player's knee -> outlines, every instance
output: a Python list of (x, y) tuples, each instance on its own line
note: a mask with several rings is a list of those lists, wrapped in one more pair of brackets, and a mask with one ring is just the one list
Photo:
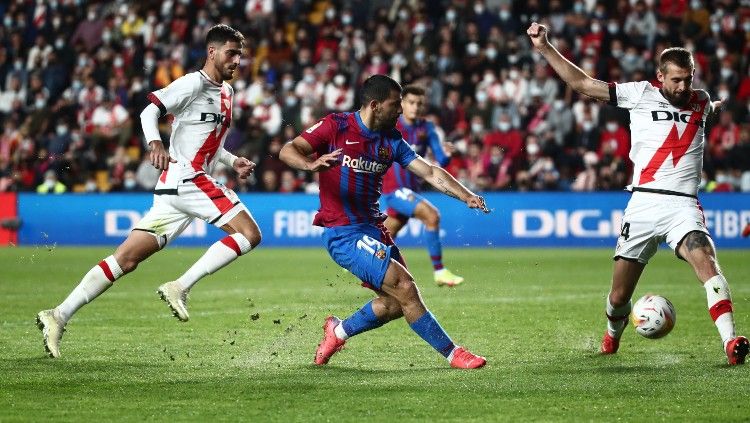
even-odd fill
[(425, 220), (425, 225), (432, 227), (436, 227), (439, 226), (441, 217), (439, 212), (436, 208), (431, 207), (427, 210), (430, 210), (426, 213)]
[(626, 304), (631, 300), (627, 292), (623, 290), (619, 290), (613, 289), (609, 294), (609, 302), (614, 308), (618, 308)]
[(401, 305), (413, 302), (414, 300), (418, 300), (419, 296), (418, 290), (416, 285), (411, 277), (407, 274), (399, 278), (396, 284), (396, 295), (398, 300)]
[(124, 274), (130, 273), (136, 269), (139, 263), (139, 261), (132, 257), (128, 256), (121, 256), (123, 257), (116, 258), (117, 262)]
[(395, 298), (389, 298), (383, 302), (384, 312), (386, 321), (394, 320), (399, 318), (403, 316), (403, 313), (401, 305)]
[(252, 249), (256, 247), (261, 243), (262, 239), (262, 234), (260, 230), (256, 230), (252, 230), (243, 232), (243, 234), (248, 241), (251, 245)]

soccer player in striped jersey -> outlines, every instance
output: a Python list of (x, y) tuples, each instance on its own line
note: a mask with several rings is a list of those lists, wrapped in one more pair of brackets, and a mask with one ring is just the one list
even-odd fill
[[(114, 253), (92, 268), (62, 303), (53, 309), (41, 311), (37, 316), (37, 323), (43, 334), (45, 349), (51, 357), (60, 357), (60, 342), (65, 326), (75, 312), (112, 286), (120, 277), (136, 269), (137, 265), (162, 248), (181, 233), (197, 217), (224, 230), (228, 235), (209, 247), (203, 256), (178, 279), (161, 285), (157, 292), (180, 321), (187, 321), (189, 317), (186, 305), (188, 292), (199, 279), (220, 269), (258, 245), (261, 240), (260, 230), (250, 213), (235, 193), (209, 175), (219, 162), (233, 168), (240, 178), (247, 178), (256, 166), (246, 158), (235, 156), (222, 148), (232, 119), (233, 89), (226, 81), (231, 80), (239, 63), (244, 43), (243, 34), (226, 25), (216, 25), (206, 35), (207, 59), (202, 69), (179, 78), (166, 87), (148, 95), (150, 103), (140, 115), (143, 131), (150, 148), (150, 162), (162, 171), (154, 191), (153, 206)], [(174, 115), (169, 151), (164, 148), (158, 129), (158, 117), (166, 114)]]
[[(464, 278), (454, 274), (442, 264), (442, 248), (440, 238), (440, 214), (437, 208), (419, 194), (422, 182), (418, 177), (396, 162), (389, 169), (383, 180), (382, 197), (387, 208), (388, 217), (384, 223), (394, 238), (412, 216), (424, 223), (424, 238), (434, 270), (434, 280), (440, 286), (454, 286), (463, 282)], [(409, 85), (403, 88), (402, 103), (403, 113), (398, 122), (397, 127), (404, 139), (417, 154), (424, 157), (429, 149), (439, 166), (447, 166), (453, 149), (447, 144), (443, 145), (434, 124), (422, 118), (425, 106), (425, 89), (415, 85)]]
[(365, 286), (375, 291), (376, 297), (343, 321), (331, 315), (324, 323), (324, 337), (317, 349), (314, 362), (319, 365), (326, 364), (332, 355), (343, 347), (347, 339), (403, 316), (414, 331), (448, 360), (453, 368), (478, 368), (485, 365), (486, 360), (455, 344), (424, 305), (417, 287), (389, 233), (383, 224), (385, 217), (380, 211), (378, 202), (384, 174), (393, 163), (398, 163), (446, 194), (465, 202), (467, 206), (489, 212), (482, 197), (471, 192), (444, 170), (427, 162), (413, 151), (395, 128), (401, 110), (401, 85), (385, 75), (374, 75), (364, 82), (361, 95), (361, 108), (358, 112), (330, 114), (281, 148), (280, 159), (295, 169), (320, 172), (320, 208), (312, 223), (324, 227), (323, 239), (333, 260), (362, 280)]
[(534, 46), (545, 58), (562, 79), (575, 90), (585, 95), (629, 110), (632, 138), (630, 157), (634, 164), (633, 182), (628, 188), (633, 193), (624, 213), (621, 231), (615, 251), (612, 283), (606, 304), (607, 327), (600, 348), (602, 354), (616, 354), (631, 310), (631, 298), (642, 272), (661, 242), (666, 242), (679, 258), (690, 264), (705, 291), (709, 313), (719, 333), (729, 365), (743, 364), (750, 348), (750, 343), (746, 337), (736, 335), (729, 284), (721, 272), (716, 254), (697, 195), (705, 143), (704, 130), (707, 117), (721, 106), (722, 101), (711, 102), (707, 92), (691, 88), (695, 62), (690, 52), (682, 48), (667, 48), (661, 54), (656, 75), (662, 87), (655, 87), (647, 81), (609, 84), (591, 77), (561, 55), (548, 41), (546, 27), (533, 22), (527, 32)]

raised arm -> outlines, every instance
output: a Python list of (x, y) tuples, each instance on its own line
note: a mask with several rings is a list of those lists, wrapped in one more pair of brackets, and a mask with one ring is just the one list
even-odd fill
[(422, 178), (438, 190), (450, 196), (458, 199), (466, 203), (469, 208), (477, 208), (486, 213), (490, 212), (485, 203), (483, 197), (476, 195), (460, 183), (455, 178), (442, 168), (431, 164), (419, 156), (408, 165), (408, 170)]
[(330, 153), (322, 155), (315, 160), (310, 157), (314, 152), (312, 147), (303, 137), (299, 136), (293, 140), (286, 143), (282, 148), (279, 154), (280, 159), (289, 166), (295, 169), (316, 172), (326, 170), (335, 164), (342, 150), (338, 149)]
[(606, 82), (592, 78), (577, 66), (565, 58), (555, 47), (551, 45), (547, 37), (547, 28), (543, 25), (533, 22), (527, 31), (533, 45), (545, 58), (555, 71), (571, 88), (580, 93), (602, 101), (610, 101), (610, 93), (609, 86)]

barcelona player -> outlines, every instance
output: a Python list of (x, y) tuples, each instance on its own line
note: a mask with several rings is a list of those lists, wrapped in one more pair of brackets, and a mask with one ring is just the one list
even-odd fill
[(286, 164), (296, 169), (320, 173), (320, 208), (312, 223), (324, 227), (323, 238), (329, 253), (335, 262), (361, 279), (377, 296), (343, 321), (331, 315), (327, 318), (323, 327), (324, 336), (316, 351), (314, 364), (323, 365), (344, 346), (347, 339), (403, 316), (412, 329), (424, 340), (447, 359), (452, 367), (470, 369), (483, 367), (487, 360), (455, 344), (425, 305), (415, 282), (383, 222), (385, 218), (378, 206), (383, 175), (393, 163), (398, 163), (439, 190), (466, 203), (468, 207), (489, 212), (483, 198), (471, 192), (444, 170), (427, 162), (413, 151), (395, 128), (401, 111), (401, 85), (385, 75), (373, 75), (364, 82), (361, 94), (361, 108), (358, 112), (330, 114), (281, 148), (280, 157)]
[[(442, 248), (440, 238), (440, 214), (437, 208), (418, 193), (422, 182), (418, 177), (397, 163), (394, 163), (387, 172), (383, 180), (382, 193), (388, 216), (384, 223), (394, 238), (412, 216), (424, 223), (424, 238), (434, 270), (434, 280), (440, 286), (454, 286), (462, 283), (464, 278), (454, 274), (442, 264)], [(397, 127), (404, 139), (417, 154), (424, 157), (429, 149), (439, 166), (447, 166), (453, 149), (447, 144), (442, 144), (434, 124), (422, 118), (425, 107), (425, 89), (415, 85), (409, 85), (403, 88), (402, 99), (402, 115), (398, 121)]]

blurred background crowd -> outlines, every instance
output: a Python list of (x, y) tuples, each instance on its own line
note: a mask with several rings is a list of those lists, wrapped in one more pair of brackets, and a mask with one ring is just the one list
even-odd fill
[[(259, 164), (254, 176), (242, 182), (228, 168), (217, 169), (215, 177), (237, 191), (316, 192), (315, 175), (298, 174), (283, 165), (277, 157), (282, 144), (329, 112), (348, 111), (358, 108), (357, 87), (370, 75), (384, 72), (403, 84), (416, 83), (427, 88), (427, 118), (435, 122), (446, 142), (454, 143), (455, 153), (446, 168), (471, 189), (487, 191), (504, 190), (622, 190), (633, 171), (627, 157), (630, 143), (627, 112), (577, 95), (559, 81), (538, 53), (531, 49), (525, 31), (532, 20), (547, 24), (557, 49), (592, 76), (605, 81), (655, 81), (655, 60), (666, 46), (684, 46), (695, 54), (696, 70), (693, 85), (726, 102), (723, 111), (708, 123), (702, 189), (706, 191), (750, 191), (750, 71), (749, 67), (750, 1), (652, 0), (547, 0), (337, 0), (171, 0), (146, 2), (58, 0), (13, 0), (0, 3), (0, 96), (0, 191), (74, 192), (151, 191), (159, 174), (148, 162), (138, 116), (147, 103), (147, 94), (202, 66), (205, 55), (204, 37), (211, 25), (224, 22), (240, 30), (247, 37), (247, 50), (236, 79), (233, 124), (224, 147)], [(168, 140), (169, 118), (162, 119), (162, 139)]]

